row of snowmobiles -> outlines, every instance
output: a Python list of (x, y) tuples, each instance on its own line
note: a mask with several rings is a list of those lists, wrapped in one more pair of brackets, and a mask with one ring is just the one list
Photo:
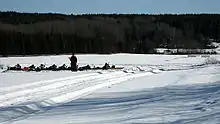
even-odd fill
[[(52, 71), (71, 70), (71, 67), (69, 67), (65, 64), (64, 64), (60, 66), (58, 66), (54, 64), (50, 66), (46, 67), (46, 65), (45, 64), (41, 64), (38, 66), (32, 65), (27, 67), (23, 67), (19, 64), (16, 64), (16, 65), (12, 67), (8, 67), (6, 71), (11, 71), (9, 70), (16, 71), (34, 71), (38, 72), (46, 70), (44, 71)], [(116, 69), (123, 69), (123, 67), (115, 67), (115, 65), (110, 66), (109, 64), (105, 63), (105, 65), (101, 67), (92, 67), (89, 65), (84, 66), (80, 67), (79, 66), (77, 70), (79, 71), (92, 70), (101, 70)]]

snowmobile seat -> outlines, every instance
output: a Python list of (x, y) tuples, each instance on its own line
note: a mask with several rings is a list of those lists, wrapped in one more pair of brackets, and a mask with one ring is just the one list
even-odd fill
[(21, 66), (18, 64), (12, 67), (8, 67), (7, 70), (17, 70), (15, 71), (19, 70), (22, 70)]
[(116, 68), (115, 65), (111, 65), (113, 66), (110, 68), (115, 69)]
[(90, 70), (91, 69), (90, 65), (85, 65), (87, 66), (79, 67), (78, 69), (79, 71)]
[(58, 67), (58, 70), (67, 70), (68, 69), (66, 65), (64, 63), (62, 66)]
[(71, 67), (67, 67), (67, 70), (71, 70)]
[(31, 65), (30, 67), (29, 65), (29, 70), (32, 71), (36, 70), (35, 69), (35, 65)]
[(19, 64), (15, 65), (15, 70), (22, 70), (21, 66), (22, 65)]
[(42, 70), (43, 70), (47, 69), (45, 68), (45, 64), (40, 64), (39, 68)]
[(38, 67), (34, 70), (37, 72), (40, 72), (41, 71), (40, 67)]
[(92, 68), (95, 70), (102, 69), (101, 67), (94, 67), (96, 68)]
[(16, 67), (8, 67), (7, 71), (8, 70), (16, 70)]
[(48, 68), (48, 70), (57, 71), (58, 69), (56, 65), (54, 64)]

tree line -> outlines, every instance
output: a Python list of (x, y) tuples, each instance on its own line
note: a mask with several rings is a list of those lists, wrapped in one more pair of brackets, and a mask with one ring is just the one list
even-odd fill
[(136, 14), (95, 14), (73, 15), (68, 15), (52, 13), (46, 13), (42, 14), (38, 13), (28, 13), (6, 12), (0, 12), (0, 54), (5, 56), (10, 55), (21, 55), (44, 54), (49, 54), (78, 53), (121, 53), (119, 52), (128, 53), (155, 53), (154, 48), (162, 47), (165, 48), (187, 48), (191, 49), (198, 48), (210, 48), (210, 42), (212, 41), (219, 42), (220, 36), (220, 14), (192, 14), (174, 15), (168, 14), (158, 15)]

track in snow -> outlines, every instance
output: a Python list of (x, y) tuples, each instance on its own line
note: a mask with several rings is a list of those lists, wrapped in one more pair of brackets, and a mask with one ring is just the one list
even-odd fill
[[(43, 81), (27, 84), (0, 89), (1, 93), (0, 94), (0, 122), (9, 122), (19, 119), (25, 118), (33, 114), (37, 114), (39, 112), (44, 112), (50, 109), (61, 105), (82, 97), (82, 96), (87, 95), (98, 89), (109, 86), (114, 84), (119, 83), (136, 78), (149, 75), (155, 74), (154, 72), (154, 68), (150, 67), (149, 72), (127, 73), (122, 72), (124, 71), (119, 71), (99, 73), (93, 73), (85, 74), (74, 76), (69, 77)], [(194, 68), (190, 65), (187, 65), (186, 70), (200, 68), (200, 66), (194, 66)], [(177, 70), (182, 70), (182, 66), (177, 66)]]
[(77, 124), (77, 123), (84, 124), (90, 123), (93, 124), (104, 124), (102, 123), (115, 124), (141, 123), (152, 124), (184, 124), (182, 123), (196, 124), (203, 123), (218, 124), (220, 120), (220, 96), (219, 98), (220, 92), (219, 90), (220, 86), (219, 82), (211, 84), (207, 84), (184, 86), (171, 86), (163, 88), (147, 89), (142, 91), (126, 92), (115, 92), (107, 94), (105, 93), (103, 97), (79, 99), (66, 104), (62, 105), (43, 114), (38, 117), (47, 118), (62, 118), (62, 120), (57, 123), (68, 122), (64, 120), (70, 120), (70, 123)]
[[(101, 73), (96, 73), (98, 72), (86, 74), (57, 79), (51, 80), (41, 81), (29, 84), (26, 84), (22, 85), (3, 88), (0, 89), (1, 93), (0, 94), (0, 108), (5, 107), (17, 105), (21, 104), (25, 105), (26, 104), (33, 103), (41, 101), (47, 101), (47, 103), (54, 104), (61, 103), (65, 101), (71, 100), (73, 98), (65, 98), (69, 96), (73, 96), (77, 98), (83, 94), (88, 91), (83, 91), (83, 93), (78, 92), (81, 90), (87, 90), (90, 92), (91, 89), (85, 89), (88, 88), (96, 86), (100, 86), (97, 89), (104, 87), (106, 87), (115, 83), (122, 82), (131, 79), (151, 74), (157, 74), (158, 69), (154, 69), (153, 67), (148, 67), (148, 71), (147, 72), (145, 71), (139, 74), (125, 73), (122, 71), (107, 72)], [(171, 70), (181, 70), (196, 69), (201, 67), (205, 67), (205, 65), (199, 66), (201, 65), (193, 65), (195, 66), (189, 65), (191, 66), (187, 66), (184, 69), (180, 66), (175, 69), (170, 69)], [(169, 71), (169, 69), (168, 70), (164, 69), (162, 70), (165, 71)], [(76, 90), (79, 95), (76, 95)], [(143, 70), (147, 70), (146, 68)], [(69, 94), (67, 93), (71, 93), (71, 95)]]
[[(154, 74), (150, 72), (126, 73), (122, 71), (116, 71), (114, 72), (106, 72), (102, 74), (97, 73), (85, 74), (77, 76), (70, 77), (52, 80), (37, 82), (30, 84), (21, 85), (7, 88), (6, 87), (0, 96), (0, 122), (5, 122), (39, 112), (45, 111), (45, 108), (50, 108), (73, 100), (89, 94), (96, 90), (129, 80), (136, 78)], [(8, 114), (12, 112), (12, 115)]]

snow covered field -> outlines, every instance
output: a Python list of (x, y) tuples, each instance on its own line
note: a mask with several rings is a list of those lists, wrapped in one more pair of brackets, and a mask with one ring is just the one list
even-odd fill
[[(74, 72), (65, 71), (55, 72), (14, 72), (0, 73), (0, 123), (29, 124), (47, 123), (62, 124), (117, 124), (142, 123), (170, 123), (174, 124), (187, 123), (197, 124), (205, 123), (216, 124), (220, 122), (220, 55), (212, 55), (209, 57), (203, 57), (199, 55), (195, 57), (189, 57), (186, 55), (148, 55), (126, 54), (114, 54), (112, 55), (77, 55), (79, 62), (79, 66), (86, 65), (102, 66), (106, 62), (125, 67), (123, 70), (111, 71), (96, 71)], [(39, 65), (42, 63), (48, 65), (55, 64), (60, 65), (69, 63), (68, 59), (69, 55), (64, 55), (60, 56), (19, 57), (0, 58), (0, 64), (5, 66), (14, 65), (18, 63), (24, 66), (28, 66), (32, 64)], [(146, 70), (144, 71), (137, 70), (137, 67)], [(125, 69), (128, 73), (123, 72)]]

